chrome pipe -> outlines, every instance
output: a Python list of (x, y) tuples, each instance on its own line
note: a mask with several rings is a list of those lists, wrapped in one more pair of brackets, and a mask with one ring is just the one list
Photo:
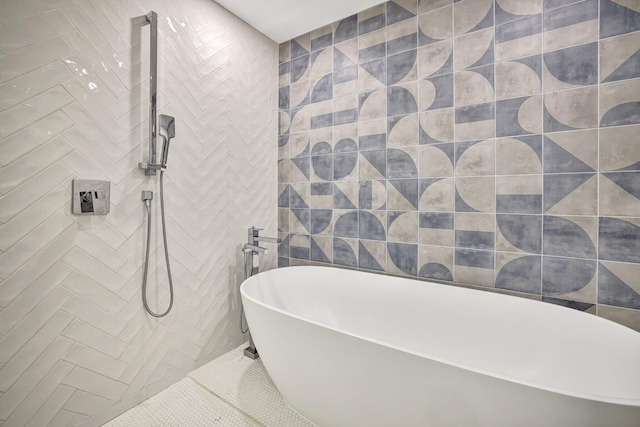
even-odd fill
[(146, 165), (141, 163), (139, 167), (145, 169), (145, 175), (149, 176), (156, 175), (156, 169), (148, 165), (156, 165), (156, 140), (157, 134), (156, 130), (157, 122), (157, 15), (153, 10), (146, 15), (146, 19), (150, 26), (150, 73), (149, 112), (149, 159)]
[[(259, 273), (259, 263), (254, 265), (254, 255), (263, 254), (267, 255), (268, 249), (259, 246), (259, 242), (272, 243), (280, 243), (283, 241), (278, 238), (260, 236), (261, 229), (256, 228), (252, 226), (253, 227), (248, 228), (248, 242), (243, 245), (245, 264), (245, 279)], [(249, 346), (244, 349), (244, 355), (252, 359), (257, 359), (259, 355), (254, 343), (250, 332), (247, 326), (246, 331), (243, 327), (244, 308), (242, 308), (240, 318), (240, 329), (243, 334), (249, 331)]]

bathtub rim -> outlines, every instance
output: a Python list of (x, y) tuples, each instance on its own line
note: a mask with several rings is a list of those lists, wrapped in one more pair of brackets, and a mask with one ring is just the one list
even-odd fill
[[(459, 369), (483, 375), (489, 376), (520, 385), (567, 396), (592, 401), (640, 408), (640, 398), (623, 398), (589, 393), (545, 385), (508, 376), (491, 370), (468, 366), (464, 364), (453, 362), (424, 352), (420, 352), (374, 338), (342, 329), (314, 320), (305, 318), (295, 314), (265, 303), (247, 294), (247, 289), (251, 284), (253, 278), (283, 269), (309, 269), (332, 270), (336, 268), (321, 266), (290, 266), (264, 271), (243, 281), (240, 287), (241, 297), (246, 299), (255, 304), (290, 318), (330, 330), (339, 333), (418, 357), (427, 359)], [(566, 307), (511, 295), (495, 292), (489, 292), (478, 289), (460, 286), (446, 282), (437, 282), (400, 276), (395, 276), (367, 271), (337, 268), (338, 270), (367, 274), (384, 277), (390, 277), (430, 284), (436, 286), (445, 286), (477, 292), (487, 293), (498, 297), (515, 298), (520, 301), (526, 301), (526, 304), (543, 303), (553, 310), (572, 310), (573, 315), (584, 316), (602, 322), (634, 332), (638, 332), (626, 326), (595, 315)]]

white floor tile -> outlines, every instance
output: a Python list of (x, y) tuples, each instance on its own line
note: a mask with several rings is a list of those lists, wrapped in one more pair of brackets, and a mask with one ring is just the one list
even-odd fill
[(185, 379), (173, 385), (106, 424), (105, 427), (145, 426), (210, 426), (214, 424), (227, 427), (262, 426), (285, 427), (313, 427), (314, 425), (299, 415), (288, 406), (269, 377), (260, 359), (252, 360), (243, 356), (245, 344), (194, 371)]
[(204, 387), (266, 426), (282, 427), (289, 426), (314, 426), (309, 421), (300, 416), (288, 406), (280, 394), (267, 373), (260, 359), (252, 360), (244, 356), (243, 351), (245, 344), (192, 372), (189, 376)]
[(259, 425), (252, 421), (240, 412), (231, 407), (189, 378), (186, 378), (123, 414), (105, 425), (107, 427), (154, 426), (210, 426), (214, 425), (234, 427), (255, 427)]

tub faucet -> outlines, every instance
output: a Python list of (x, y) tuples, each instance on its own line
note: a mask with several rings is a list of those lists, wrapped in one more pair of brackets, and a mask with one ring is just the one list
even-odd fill
[[(252, 251), (255, 253), (267, 254), (269, 252), (266, 248), (259, 246), (259, 242), (272, 243), (280, 243), (281, 239), (270, 237), (264, 237), (259, 234), (262, 229), (256, 228), (252, 226), (248, 230), (248, 241), (243, 245), (243, 249)], [(251, 273), (254, 274), (259, 271), (256, 271)]]
[[(249, 261), (250, 265), (249, 272), (250, 270), (249, 276), (259, 273), (259, 264), (258, 259), (254, 260), (254, 254), (256, 257), (260, 254), (267, 254), (268, 250), (266, 248), (259, 246), (259, 242), (272, 243), (280, 243), (282, 240), (278, 238), (264, 237), (259, 234), (262, 230), (253, 226), (248, 229), (248, 241), (243, 246), (243, 250), (246, 254), (250, 252)], [(259, 355), (249, 331), (249, 346), (244, 351), (244, 355), (252, 359), (257, 359)]]

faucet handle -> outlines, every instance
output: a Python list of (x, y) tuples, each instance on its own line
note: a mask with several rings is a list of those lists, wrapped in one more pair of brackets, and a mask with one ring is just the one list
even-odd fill
[(254, 227), (255, 226), (252, 226), (248, 228), (248, 233), (249, 239), (252, 239), (258, 236), (263, 229)]

